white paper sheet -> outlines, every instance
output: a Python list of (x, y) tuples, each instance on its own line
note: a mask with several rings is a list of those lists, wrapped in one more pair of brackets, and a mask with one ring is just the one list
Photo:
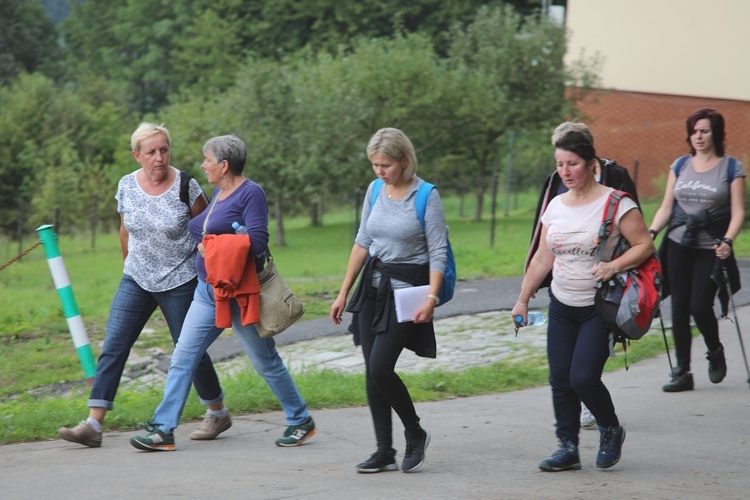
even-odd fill
[(397, 320), (400, 323), (412, 321), (416, 312), (425, 302), (429, 293), (429, 285), (404, 288), (394, 290), (394, 297)]

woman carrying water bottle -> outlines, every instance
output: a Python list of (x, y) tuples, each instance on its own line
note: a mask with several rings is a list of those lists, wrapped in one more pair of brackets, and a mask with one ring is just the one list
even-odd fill
[(596, 153), (592, 141), (580, 131), (570, 131), (555, 142), (556, 171), (569, 191), (553, 198), (541, 219), (543, 225), (539, 246), (532, 259), (524, 278), (518, 300), (511, 313), (518, 327), (527, 322), (516, 322), (516, 317), (527, 318), (529, 300), (533, 297), (548, 273), (552, 271), (547, 341), (547, 351), (559, 449), (538, 465), (543, 471), (559, 471), (581, 469), (578, 450), (580, 402), (584, 403), (596, 418), (600, 432), (600, 444), (595, 464), (600, 468), (610, 468), (619, 461), (626, 433), (620, 424), (608, 390), (600, 378), (609, 353), (609, 335), (594, 303), (596, 282), (609, 280), (615, 273), (637, 266), (655, 251), (648, 229), (635, 202), (628, 198), (622, 199), (614, 218), (615, 223), (606, 246), (613, 246), (622, 234), (632, 247), (615, 261), (597, 263), (595, 248), (603, 211), (613, 189), (602, 185), (596, 181)]
[[(253, 323), (258, 321), (259, 302), (252, 299), (227, 298), (217, 279), (216, 269), (226, 270), (232, 262), (241, 262), (240, 283), (244, 288), (246, 279), (250, 281), (249, 288), (260, 292), (256, 274), (264, 268), (268, 239), (268, 212), (265, 194), (260, 186), (243, 175), (246, 158), (246, 146), (238, 137), (230, 135), (211, 138), (203, 147), (204, 161), (201, 167), (206, 172), (207, 180), (215, 186), (212, 203), (201, 215), (191, 220), (188, 227), (199, 251), (196, 261), (198, 284), (171, 361), (164, 390), (164, 397), (150, 421), (143, 425), (148, 435), (133, 436), (130, 445), (144, 451), (175, 450), (173, 431), (178, 425), (198, 362), (209, 347), (225, 328), (231, 326), (239, 339), (253, 367), (264, 379), (279, 400), (286, 415), (287, 430), (275, 441), (278, 446), (286, 447), (300, 445), (315, 434), (315, 424), (301, 395), (275, 347), (274, 338), (261, 339)], [(248, 236), (235, 234), (234, 222), (240, 223)]]

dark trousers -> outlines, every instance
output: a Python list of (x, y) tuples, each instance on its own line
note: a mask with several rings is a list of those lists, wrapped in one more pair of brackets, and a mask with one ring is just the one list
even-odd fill
[(366, 391), (373, 421), (378, 449), (387, 449), (393, 446), (391, 408), (396, 412), (406, 430), (416, 430), (419, 426), (419, 419), (407, 388), (395, 371), (396, 362), (412, 334), (414, 322), (397, 323), (395, 310), (391, 309), (388, 327), (385, 332), (377, 334), (372, 329), (375, 305), (375, 288), (371, 288), (366, 301), (358, 316), (360, 339), (366, 367)]
[(714, 301), (717, 291), (717, 285), (710, 277), (714, 267), (716, 257), (714, 250), (689, 248), (670, 241), (667, 248), (668, 268), (668, 278), (670, 282), (673, 334), (677, 364), (681, 372), (690, 372), (692, 334), (690, 326), (690, 316), (692, 315), (708, 349), (714, 351), (720, 347), (718, 322), (714, 312)]
[(547, 340), (547, 349), (554, 410), (556, 421), (556, 434), (559, 439), (574, 442), (577, 446), (580, 427), (580, 402), (584, 403), (596, 419), (599, 426), (609, 427), (620, 425), (609, 391), (601, 380), (603, 369), (609, 355), (609, 335), (600, 316), (597, 312), (595, 306), (573, 307), (563, 304), (550, 292), (549, 318)]

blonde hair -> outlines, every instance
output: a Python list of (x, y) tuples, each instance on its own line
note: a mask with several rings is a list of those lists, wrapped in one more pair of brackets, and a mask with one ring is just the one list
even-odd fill
[(131, 148), (133, 152), (138, 153), (140, 152), (140, 146), (142, 141), (151, 137), (159, 133), (164, 134), (167, 141), (167, 145), (171, 148), (171, 138), (168, 129), (163, 125), (157, 125), (152, 123), (144, 122), (140, 124), (131, 137)]
[(416, 173), (418, 166), (415, 150), (410, 140), (401, 130), (394, 128), (382, 128), (371, 137), (366, 150), (368, 158), (371, 158), (373, 154), (380, 153), (385, 155), (394, 160), (403, 161), (406, 163), (403, 173), (405, 180), (410, 178)]

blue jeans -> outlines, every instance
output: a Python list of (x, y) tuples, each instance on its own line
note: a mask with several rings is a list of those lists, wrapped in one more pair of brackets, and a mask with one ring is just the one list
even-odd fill
[[(191, 379), (202, 356), (223, 330), (215, 326), (215, 305), (212, 286), (199, 279), (178, 343), (173, 353), (165, 387), (164, 398), (157, 408), (151, 422), (165, 432), (169, 433), (177, 426), (189, 393)], [(242, 326), (240, 319), (240, 308), (233, 299), (231, 305), (232, 326), (244, 349), (253, 367), (264, 379), (279, 400), (286, 415), (287, 425), (298, 425), (304, 423), (309, 417), (307, 406), (275, 347), (274, 338), (261, 339), (254, 325)]]
[(609, 427), (619, 425), (614, 406), (609, 392), (601, 379), (603, 369), (609, 355), (609, 335), (601, 318), (594, 305), (583, 307), (574, 307), (563, 304), (550, 292), (549, 320), (547, 339), (547, 350), (554, 409), (556, 421), (556, 434), (559, 439), (574, 442), (577, 446), (580, 427), (580, 402), (584, 403), (596, 419), (599, 426)]
[[(140, 287), (129, 275), (123, 275), (112, 303), (107, 324), (104, 344), (98, 363), (93, 385), (88, 402), (88, 407), (99, 407), (111, 410), (124, 368), (132, 347), (142, 331), (147, 321), (158, 306), (161, 310), (166, 320), (174, 343), (177, 343), (197, 282), (197, 278), (171, 290), (163, 292), (149, 292)], [(201, 358), (195, 377), (195, 386), (202, 404), (211, 405), (221, 403), (223, 395), (219, 380), (209, 356), (207, 354)]]

